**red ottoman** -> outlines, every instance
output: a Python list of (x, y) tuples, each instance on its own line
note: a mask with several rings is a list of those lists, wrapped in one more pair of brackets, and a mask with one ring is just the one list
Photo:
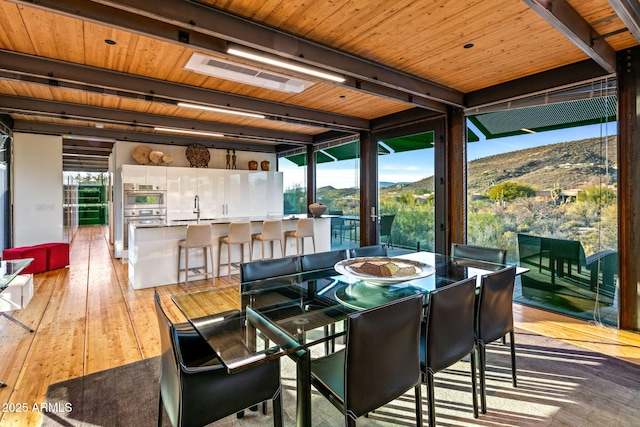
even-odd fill
[(29, 258), (33, 258), (34, 260), (29, 266), (22, 271), (22, 274), (32, 274), (47, 271), (47, 249), (38, 245), (34, 246), (11, 248), (3, 250), (2, 260), (9, 260)]
[(69, 265), (69, 243), (48, 243), (46, 244), (37, 245), (46, 248), (47, 252), (47, 270), (52, 270), (65, 267)]

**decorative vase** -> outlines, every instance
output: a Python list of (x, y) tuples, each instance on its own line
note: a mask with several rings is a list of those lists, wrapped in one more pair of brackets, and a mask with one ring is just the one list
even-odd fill
[(254, 160), (250, 160), (248, 163), (249, 170), (257, 170), (258, 166), (258, 162)]
[(315, 219), (316, 218), (320, 218), (325, 212), (327, 210), (327, 206), (323, 204), (313, 203), (309, 205), (309, 211)]
[(262, 171), (269, 171), (270, 167), (270, 162), (266, 160), (263, 160), (260, 165)]

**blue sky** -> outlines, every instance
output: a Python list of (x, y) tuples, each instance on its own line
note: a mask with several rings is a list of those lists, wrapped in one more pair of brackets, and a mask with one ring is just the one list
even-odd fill
[[(500, 153), (510, 152), (532, 147), (540, 146), (606, 135), (616, 135), (616, 122), (572, 128), (487, 140), (468, 122), (469, 127), (473, 129), (480, 137), (480, 141), (468, 144), (468, 161)], [(429, 176), (433, 175), (433, 149), (426, 149), (381, 156), (379, 158), (379, 182), (414, 182)], [(318, 187), (330, 185), (336, 188), (350, 188), (358, 185), (358, 159), (319, 164), (317, 173)], [(279, 170), (284, 172), (284, 186), (285, 190), (296, 184), (303, 186), (306, 179), (305, 168), (296, 166), (289, 162), (291, 166), (286, 166), (281, 162)]]

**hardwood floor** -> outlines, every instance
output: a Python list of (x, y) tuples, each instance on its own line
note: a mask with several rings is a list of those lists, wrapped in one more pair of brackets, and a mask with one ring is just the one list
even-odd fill
[[(0, 331), (2, 342), (0, 350), (0, 379), (8, 384), (0, 390), (0, 402), (2, 406), (0, 426), (31, 426), (39, 424), (41, 413), (33, 410), (34, 405), (43, 402), (49, 384), (89, 374), (158, 355), (160, 351), (157, 322), (153, 305), (153, 288), (135, 291), (128, 285), (126, 264), (113, 258), (106, 227), (83, 227), (78, 232), (70, 248), (70, 267), (34, 275), (35, 295), (26, 309), (10, 313), (17, 319), (33, 328), (36, 332), (30, 333), (4, 318), (0, 318)], [(570, 342), (574, 344), (640, 364), (640, 334), (606, 327), (516, 304), (514, 308), (517, 327)], [(170, 299), (171, 294), (184, 292), (179, 284), (157, 288), (170, 315), (176, 322), (185, 320)], [(212, 285), (202, 280), (189, 289), (203, 289)], [(227, 285), (226, 278), (216, 280), (216, 285)]]

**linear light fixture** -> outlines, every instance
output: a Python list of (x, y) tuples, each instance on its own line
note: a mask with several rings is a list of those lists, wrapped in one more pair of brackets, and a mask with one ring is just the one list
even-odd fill
[(107, 159), (108, 156), (104, 155), (90, 154), (85, 154), (67, 153), (63, 153), (63, 157), (67, 158), (69, 157), (90, 158), (103, 159)]
[(248, 117), (262, 119), (266, 117), (261, 114), (251, 113), (235, 110), (224, 109), (215, 107), (211, 107), (203, 105), (187, 103), (185, 102), (178, 102), (178, 107), (184, 107), (189, 108), (198, 109), (220, 113), (226, 114), (230, 114)]
[(302, 73), (324, 79), (340, 83), (347, 81), (343, 76), (312, 68), (293, 62), (260, 53), (255, 53), (245, 49), (241, 49), (234, 47), (229, 47), (226, 53), (236, 56), (262, 63)]
[(530, 133), (531, 134), (535, 134), (536, 132), (536, 131), (525, 128), (521, 128), (520, 130), (524, 132)]
[(109, 138), (101, 137), (86, 135), (64, 134), (62, 136), (64, 139), (73, 140), (87, 141), (92, 142), (99, 142), (114, 143), (116, 142), (115, 138)]
[(191, 130), (181, 129), (170, 128), (158, 127), (154, 127), (154, 130), (162, 132), (166, 132), (175, 133), (195, 135), (215, 137), (224, 137), (224, 134), (202, 131)]

